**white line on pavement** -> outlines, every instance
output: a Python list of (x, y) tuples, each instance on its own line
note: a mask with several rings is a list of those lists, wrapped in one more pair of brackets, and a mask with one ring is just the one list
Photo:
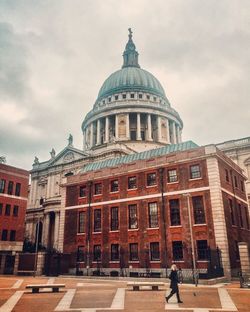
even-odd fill
[(70, 306), (76, 291), (76, 289), (69, 289), (65, 294), (57, 306), (54, 311), (61, 311), (70, 310)]
[(16, 291), (0, 308), (0, 312), (11, 312), (14, 307), (21, 297), (23, 295), (24, 291)]
[(114, 298), (111, 305), (111, 309), (122, 309), (122, 310), (124, 309), (125, 295), (125, 288), (118, 288)]
[(231, 298), (226, 289), (222, 288), (218, 288), (219, 297), (221, 302), (222, 309), (226, 309), (230, 311), (238, 311), (236, 307)]
[(15, 289), (16, 289), (20, 287), (24, 280), (23, 279), (19, 279), (19, 281), (18, 279), (12, 287), (10, 288)]

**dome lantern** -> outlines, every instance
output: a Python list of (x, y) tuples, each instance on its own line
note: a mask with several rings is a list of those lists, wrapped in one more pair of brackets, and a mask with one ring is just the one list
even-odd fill
[(129, 30), (129, 39), (126, 45), (125, 50), (123, 54), (123, 58), (124, 62), (122, 68), (129, 67), (136, 67), (140, 68), (139, 64), (138, 63), (138, 55), (139, 55), (137, 51), (134, 43), (132, 39), (132, 31), (130, 27)]

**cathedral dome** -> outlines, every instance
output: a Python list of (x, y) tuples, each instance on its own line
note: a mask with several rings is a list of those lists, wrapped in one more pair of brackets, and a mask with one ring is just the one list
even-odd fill
[(166, 98), (164, 90), (160, 83), (152, 74), (147, 71), (135, 66), (127, 66), (113, 73), (106, 79), (101, 88), (98, 95), (97, 102), (103, 98), (111, 95), (117, 93), (131, 91), (137, 91), (146, 92)]

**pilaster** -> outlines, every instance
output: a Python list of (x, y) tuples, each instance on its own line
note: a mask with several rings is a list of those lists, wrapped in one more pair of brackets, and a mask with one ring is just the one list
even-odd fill
[(142, 139), (141, 136), (141, 124), (140, 113), (137, 113), (137, 127), (136, 138), (137, 140), (141, 140)]

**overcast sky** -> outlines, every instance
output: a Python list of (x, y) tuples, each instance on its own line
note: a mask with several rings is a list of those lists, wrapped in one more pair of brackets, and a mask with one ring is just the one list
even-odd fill
[(192, 140), (198, 144), (202, 145), (250, 136), (250, 0), (236, 0), (132, 0), (121, 1), (115, 0), (54, 0), (15, 0), (0, 0), (0, 156), (5, 156), (8, 164), (28, 169), (32, 169), (32, 165), (35, 155), (42, 161), (49, 160), (52, 147), (58, 153), (66, 146), (69, 133), (73, 134), (75, 147), (82, 148), (82, 139), (81, 124), (87, 112), (92, 108), (100, 88), (105, 79), (122, 65), (122, 54), (128, 38), (128, 28), (132, 27), (134, 40), (139, 54), (139, 64), (159, 79), (173, 108), (178, 111), (184, 123), (183, 140)]

